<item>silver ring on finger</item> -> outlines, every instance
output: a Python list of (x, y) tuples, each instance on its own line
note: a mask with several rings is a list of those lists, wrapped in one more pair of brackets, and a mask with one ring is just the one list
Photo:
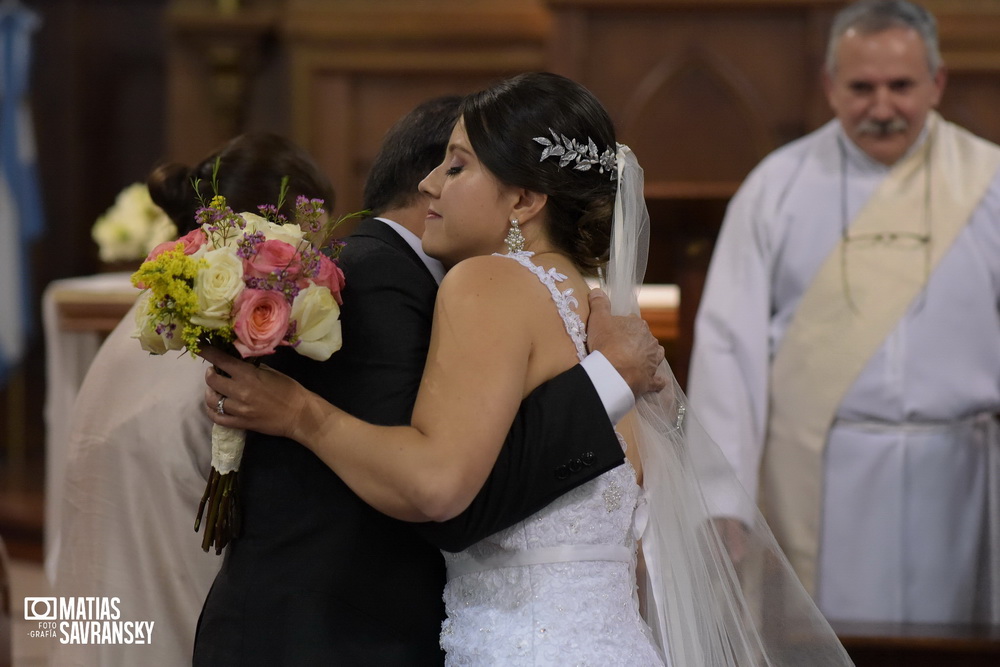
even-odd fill
[(224, 404), (227, 398), (226, 396), (220, 396), (219, 400), (218, 400), (216, 408), (216, 412), (221, 415), (227, 415), (224, 408)]

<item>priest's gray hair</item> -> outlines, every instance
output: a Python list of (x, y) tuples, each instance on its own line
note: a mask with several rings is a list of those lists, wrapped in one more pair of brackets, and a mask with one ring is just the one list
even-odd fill
[(937, 24), (933, 15), (925, 9), (906, 0), (862, 0), (847, 6), (836, 15), (831, 26), (827, 47), (825, 66), (828, 74), (833, 75), (836, 69), (836, 53), (840, 38), (851, 29), (865, 35), (877, 33), (893, 28), (900, 27), (914, 30), (922, 38), (930, 71), (936, 74), (942, 64), (937, 31)]

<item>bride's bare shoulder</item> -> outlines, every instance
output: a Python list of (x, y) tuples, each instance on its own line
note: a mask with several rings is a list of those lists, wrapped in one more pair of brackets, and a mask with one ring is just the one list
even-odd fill
[(459, 263), (449, 271), (441, 285), (441, 294), (448, 296), (495, 297), (519, 293), (522, 286), (537, 281), (531, 272), (527, 270), (519, 263), (506, 256), (492, 255), (471, 257)]

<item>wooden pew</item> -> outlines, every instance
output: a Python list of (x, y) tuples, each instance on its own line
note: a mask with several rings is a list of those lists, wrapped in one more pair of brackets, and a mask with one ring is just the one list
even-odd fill
[(857, 667), (997, 667), (1000, 663), (1000, 625), (985, 626), (931, 624), (852, 623), (831, 623)]

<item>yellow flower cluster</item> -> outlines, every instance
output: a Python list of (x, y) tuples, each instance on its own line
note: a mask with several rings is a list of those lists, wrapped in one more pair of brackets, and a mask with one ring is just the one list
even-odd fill
[[(208, 330), (204, 327), (191, 323), (192, 316), (199, 311), (199, 300), (194, 288), (195, 278), (200, 268), (208, 265), (204, 258), (196, 259), (185, 254), (183, 243), (177, 243), (175, 247), (144, 263), (132, 276), (132, 281), (135, 286), (148, 289), (148, 314), (154, 321), (162, 323), (178, 323), (181, 327), (181, 331), (157, 332), (173, 339), (174, 345), (167, 345), (167, 349), (178, 349), (183, 346), (196, 354), (200, 349), (199, 341), (203, 341)], [(236, 337), (231, 327), (211, 328), (212, 338), (226, 342)]]

